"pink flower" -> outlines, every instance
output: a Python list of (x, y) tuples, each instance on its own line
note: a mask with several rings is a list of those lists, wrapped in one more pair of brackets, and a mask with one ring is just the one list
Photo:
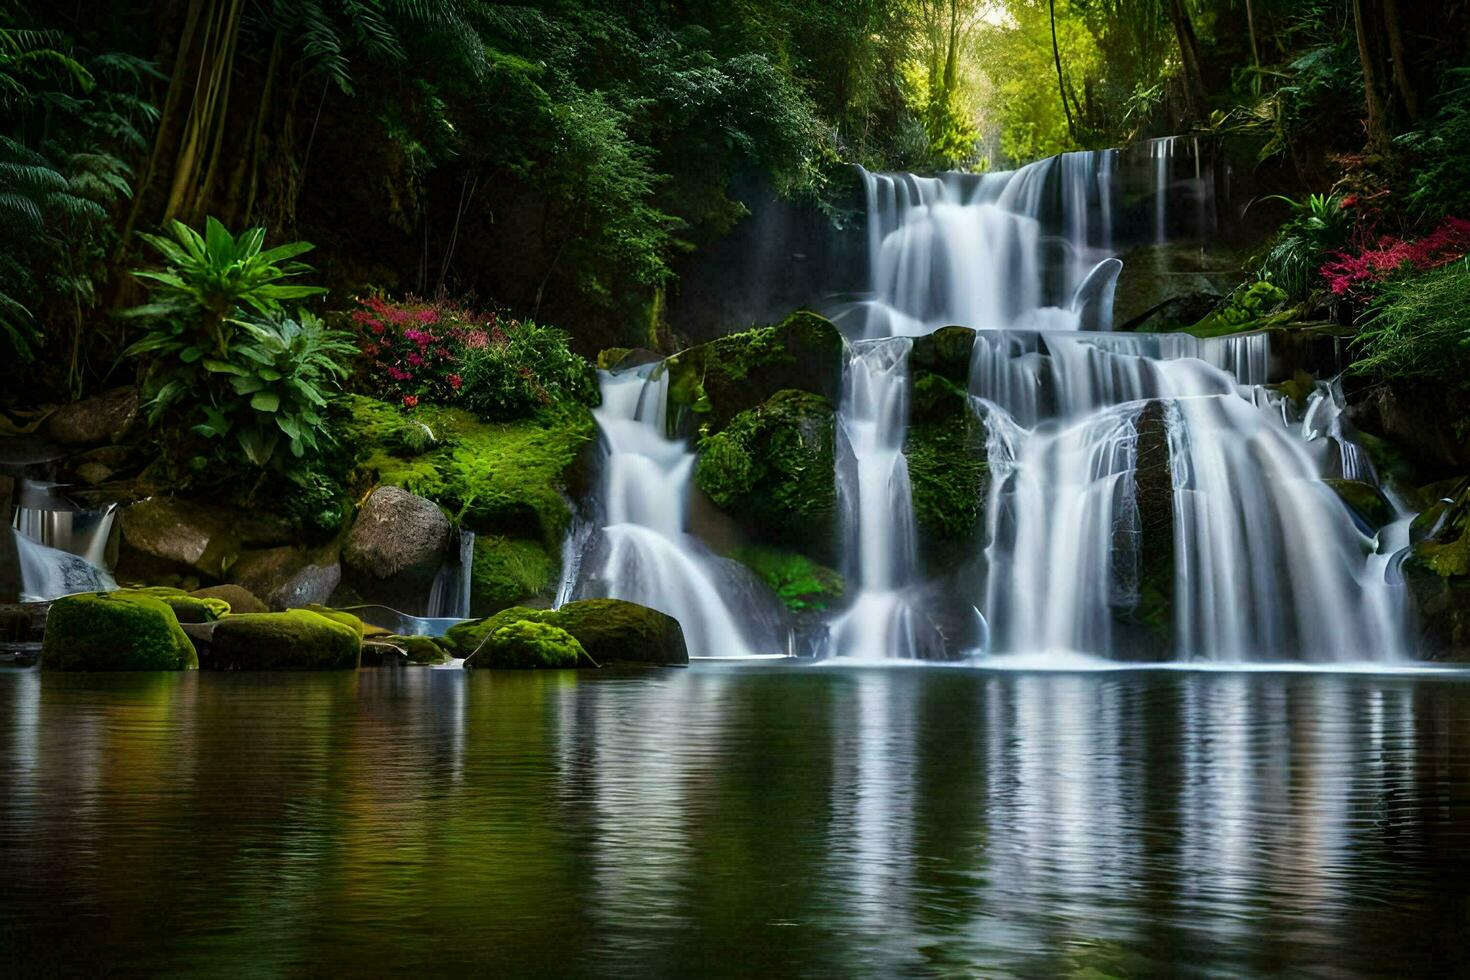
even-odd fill
[(461, 376), (457, 374), (450, 374), (447, 378), (448, 383), (453, 390), (458, 391), (461, 387), (463, 383)]
[(464, 345), (470, 349), (483, 349), (487, 347), (489, 343), (489, 336), (484, 330), (472, 330), (465, 334)]
[(411, 395), (405, 395), (402, 400), (404, 406), (408, 408), (413, 408), (418, 404), (418, 400), (417, 396)]
[(369, 324), (369, 328), (374, 335), (381, 336), (386, 329), (384, 324), (374, 321)]
[(424, 359), (419, 353), (409, 353), (406, 359), (409, 364), (415, 367), (422, 366), (424, 363)]

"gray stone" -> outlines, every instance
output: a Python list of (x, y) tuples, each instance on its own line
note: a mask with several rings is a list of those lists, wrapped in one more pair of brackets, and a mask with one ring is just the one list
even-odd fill
[(443, 562), (451, 531), (450, 523), (435, 503), (396, 487), (379, 487), (369, 497), (348, 534), (343, 553), (344, 560), (350, 570), (366, 578), (384, 581), (404, 573), (434, 574)]
[(43, 425), (44, 434), (57, 442), (67, 445), (93, 445), (120, 440), (132, 426), (137, 417), (139, 402), (137, 390), (131, 387), (114, 388), (102, 394), (58, 409), (47, 417)]

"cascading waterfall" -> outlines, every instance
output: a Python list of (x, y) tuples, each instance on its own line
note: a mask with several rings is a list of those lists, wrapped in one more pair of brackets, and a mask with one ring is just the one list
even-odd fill
[(78, 592), (111, 590), (118, 587), (106, 570), (108, 544), (116, 514), (116, 505), (110, 505), (94, 510), (80, 510), (63, 495), (56, 484), (22, 480), (12, 529), (19, 557), (22, 596), (25, 601), (43, 601)]
[(780, 655), (785, 647), (774, 625), (777, 615), (743, 566), (716, 556), (687, 531), (692, 475), (696, 457), (684, 442), (667, 437), (668, 376), (658, 364), (620, 372), (600, 371), (602, 405), (594, 411), (605, 449), (601, 488), (602, 526), (588, 543), (596, 557), (568, 570), (570, 579), (559, 593), (560, 599), (600, 596), (630, 600), (658, 609), (680, 621), (691, 657), (743, 657)]
[(920, 650), (915, 612), (905, 590), (915, 583), (917, 565), (913, 506), (907, 463), (902, 450), (907, 423), (909, 338), (855, 341), (850, 345), (844, 369), (844, 391), (838, 414), (837, 456), (838, 494), (846, 535), (848, 580), (857, 592), (851, 607), (830, 626), (829, 649), (837, 655), (856, 659), (915, 658)]
[[(1401, 649), (1403, 599), (1392, 556), (1407, 543), (1407, 516), (1376, 533), (1362, 526), (1323, 478), (1375, 479), (1342, 419), (1340, 390), (1321, 385), (1303, 413), (1268, 388), (1271, 349), (1264, 333), (1203, 340), (1187, 334), (1106, 334), (1117, 260), (1111, 254), (1119, 213), (1114, 154), (1065, 154), (1007, 174), (922, 176), (865, 173), (873, 286), (871, 296), (841, 313), (839, 321), (857, 340), (847, 370), (866, 365), (880, 338), (917, 336), (951, 323), (977, 328), (969, 377), (972, 398), (987, 427), (990, 480), (976, 606), (990, 628), (990, 653), (1065, 651), (1127, 657), (1118, 637), (1119, 610), (1137, 601), (1141, 507), (1171, 529), (1169, 650), (1176, 659), (1338, 661), (1394, 658)], [(839, 481), (859, 597), (832, 629), (832, 653), (839, 656), (912, 656), (917, 608), (905, 599), (916, 584), (896, 571), (914, 566), (899, 514), (877, 529), (876, 504), (862, 505), (864, 444), (848, 430), (870, 419), (850, 390), (840, 416), (857, 464), (839, 461)], [(1151, 404), (1166, 433), (1167, 472), (1158, 471), (1168, 504), (1140, 501), (1140, 421)], [(1153, 238), (1164, 242), (1170, 235), (1169, 197), (1180, 185), (1173, 139), (1151, 142)], [(868, 446), (870, 467), (887, 466), (885, 508), (905, 489), (899, 422)], [(1200, 231), (1213, 213), (1212, 185), (1196, 142), (1193, 187)]]

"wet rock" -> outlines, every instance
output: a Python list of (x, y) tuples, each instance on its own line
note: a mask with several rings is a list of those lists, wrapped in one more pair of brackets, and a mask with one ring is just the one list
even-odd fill
[(330, 545), (312, 549), (289, 546), (243, 552), (229, 571), (229, 582), (260, 598), (268, 608), (276, 611), (328, 602), (342, 580), (342, 572), (336, 547)]
[(926, 335), (914, 339), (909, 359), (910, 372), (915, 376), (926, 371), (939, 376), (962, 388), (968, 385), (971, 354), (976, 335), (974, 329), (958, 326), (946, 326)]
[(51, 603), (42, 650), (42, 669), (77, 671), (159, 670), (193, 669), (199, 667), (195, 649), (170, 607), (159, 597), (136, 592), (123, 591), (107, 593), (88, 593), (64, 597)]
[(480, 639), (476, 650), (465, 664), (466, 668), (493, 669), (552, 669), (578, 667), (587, 657), (586, 651), (571, 633), (550, 623), (521, 619), (509, 622), (486, 631)]
[(1121, 628), (1121, 644), (1130, 655), (1146, 659), (1165, 659), (1170, 648), (1175, 575), (1173, 485), (1165, 408), (1162, 402), (1150, 401), (1137, 419), (1134, 510), (1119, 526), (1114, 548), (1116, 581), (1120, 591), (1113, 601), (1114, 614)]
[(667, 665), (688, 664), (688, 654), (682, 630), (677, 621), (661, 612), (633, 603), (614, 599), (589, 599), (566, 604), (556, 611), (514, 607), (483, 620), (470, 621), (452, 627), (441, 640), (442, 645), (457, 657), (468, 658), (466, 666), (485, 666), (473, 662), (476, 653), (492, 633), (504, 626), (518, 622), (544, 623), (558, 627), (573, 636), (590, 657), (598, 664), (629, 663)]
[(93, 445), (122, 440), (137, 418), (139, 403), (137, 389), (130, 387), (120, 387), (91, 398), (60, 408), (48, 416), (43, 424), (42, 431), (48, 438), (65, 445)]
[(736, 519), (751, 535), (829, 554), (835, 549), (837, 502), (833, 476), (835, 416), (831, 403), (823, 396), (800, 390), (782, 390), (757, 407), (741, 412), (723, 430), (702, 441), (694, 480), (714, 504)]
[(1461, 387), (1420, 382), (1380, 384), (1352, 392), (1349, 404), (1349, 419), (1360, 429), (1389, 441), (1429, 478), (1450, 476), (1470, 471), (1470, 440), (1462, 439), (1455, 425), (1446, 424), (1446, 420), (1470, 417), (1470, 406)]
[(1361, 481), (1338, 479), (1323, 480), (1365, 525), (1374, 532), (1395, 520), (1397, 515), (1392, 504), (1378, 486)]
[(271, 611), (267, 605), (246, 588), (232, 584), (225, 584), (195, 590), (187, 594), (200, 598), (222, 600), (229, 605), (229, 611), (235, 614), (256, 613)]
[(94, 486), (104, 482), (113, 476), (114, 471), (104, 464), (97, 462), (85, 462), (73, 468), (76, 475), (81, 481)]
[(153, 497), (124, 507), (120, 517), (119, 575), (153, 582), (170, 573), (197, 573), (210, 580), (224, 579), (245, 546), (283, 545), (295, 537), (289, 520), (275, 515), (241, 511), (178, 498)]
[(1415, 606), (1415, 636), (1414, 649), (1419, 656), (1429, 660), (1462, 663), (1470, 662), (1470, 575), (1446, 576), (1438, 574), (1427, 563), (1411, 557), (1404, 565), (1405, 581)]
[(294, 609), (283, 612), (227, 616), (214, 627), (208, 666), (217, 670), (319, 669), (355, 669), (360, 663), (362, 637), (348, 625), (306, 609)]
[(948, 376), (923, 369), (912, 374), (909, 424), (904, 448), (911, 487), (919, 550), (929, 576), (946, 573), (975, 553), (982, 525), (989, 475), (985, 425), (972, 409), (966, 392)]

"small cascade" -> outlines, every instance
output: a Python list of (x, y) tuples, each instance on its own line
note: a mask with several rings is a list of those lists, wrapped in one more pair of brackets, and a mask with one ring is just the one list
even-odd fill
[(589, 537), (592, 554), (579, 565), (576, 582), (561, 589), (560, 599), (602, 596), (638, 602), (664, 612), (680, 621), (691, 658), (741, 657), (782, 655), (785, 636), (774, 601), (742, 566), (717, 556), (686, 530), (695, 455), (684, 442), (667, 437), (668, 378), (660, 365), (648, 365), (625, 372), (600, 372), (602, 404), (594, 413), (602, 435), (604, 454), (601, 491), (602, 525)]
[(65, 496), (60, 485), (22, 479), (13, 521), (22, 575), (22, 593), (26, 601), (43, 601), (78, 592), (111, 590), (118, 587), (107, 571), (109, 544), (116, 515), (116, 504), (92, 510), (81, 509)]
[(1153, 140), (1148, 143), (1150, 156), (1153, 163), (1153, 179), (1152, 198), (1154, 203), (1155, 243), (1164, 244), (1168, 241), (1168, 208), (1173, 157), (1179, 138), (1170, 136)]
[(436, 575), (431, 587), (426, 607), (426, 619), (467, 619), (470, 615), (475, 535), (473, 531), (461, 531), (458, 551), (455, 560), (445, 562)]
[(915, 612), (905, 592), (916, 580), (915, 522), (907, 464), (903, 451), (908, 411), (907, 361), (911, 345), (909, 338), (852, 342), (844, 368), (844, 391), (838, 414), (837, 459), (839, 504), (846, 533), (847, 575), (857, 594), (850, 608), (830, 625), (829, 648), (835, 655), (857, 659), (914, 658), (921, 652)]

